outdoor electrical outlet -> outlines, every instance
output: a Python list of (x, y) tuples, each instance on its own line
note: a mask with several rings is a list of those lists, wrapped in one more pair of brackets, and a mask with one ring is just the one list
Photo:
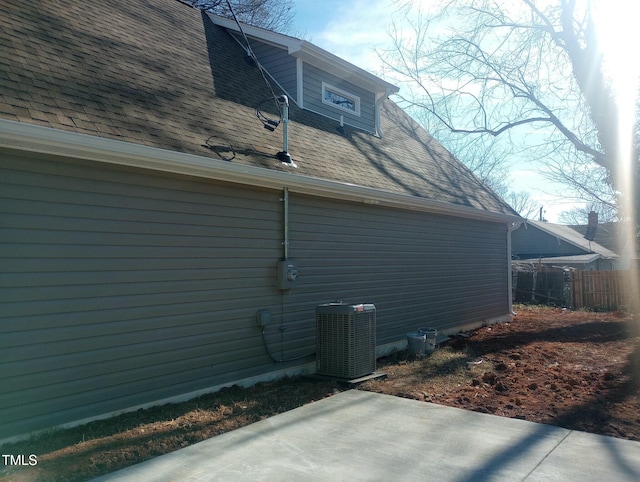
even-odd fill
[(256, 314), (256, 318), (258, 326), (263, 327), (271, 323), (271, 316), (269, 311), (265, 309), (261, 309), (263, 310), (258, 310)]

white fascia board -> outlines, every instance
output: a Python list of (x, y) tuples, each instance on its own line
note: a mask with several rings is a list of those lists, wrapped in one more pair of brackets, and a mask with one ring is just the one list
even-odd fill
[(355, 83), (362, 87), (369, 89), (377, 94), (381, 93), (387, 96), (399, 92), (399, 88), (360, 68), (306, 41), (302, 41), (302, 45), (298, 51), (290, 51), (290, 54), (312, 65), (341, 78), (350, 78), (354, 77), (358, 79)]
[[(279, 46), (286, 47), (290, 52), (299, 50), (303, 41), (294, 37), (289, 36), (261, 28), (246, 24), (241, 24), (242, 30), (246, 35), (254, 37)], [(233, 20), (210, 13), (206, 13), (213, 23), (226, 29), (241, 33), (237, 23)]]
[[(398, 92), (399, 88), (364, 70), (307, 41), (246, 24), (242, 24), (242, 30), (246, 35), (287, 49), (289, 54), (321, 69), (340, 77), (357, 77), (361, 86), (368, 88), (377, 93), (385, 93), (387, 96)], [(208, 13), (209, 17), (214, 24), (236, 32), (241, 32), (236, 22), (227, 18)]]
[(290, 192), (367, 204), (501, 223), (519, 222), (519, 217), (402, 194), (363, 186), (240, 164), (152, 147), (12, 121), (0, 119), (0, 148), (10, 149), (152, 170), (278, 190), (288, 188)]

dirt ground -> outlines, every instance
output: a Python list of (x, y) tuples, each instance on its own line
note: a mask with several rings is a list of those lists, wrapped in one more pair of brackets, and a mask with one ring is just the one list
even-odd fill
[(389, 375), (386, 381), (366, 384), (364, 389), (497, 415), (560, 426), (565, 428), (640, 441), (640, 340), (637, 322), (624, 313), (594, 313), (548, 308), (526, 308), (518, 310), (513, 322), (481, 328), (449, 342), (421, 361), (400, 360), (398, 355), (378, 362), (379, 369)]
[[(574, 312), (555, 308), (519, 307), (513, 322), (481, 328), (440, 345), (434, 353), (421, 359), (411, 359), (403, 352), (378, 360), (378, 370), (387, 373), (387, 380), (364, 383), (358, 388), (471, 410), (555, 425), (567, 428), (640, 441), (640, 350), (639, 321), (622, 312), (608, 313)], [(2, 454), (37, 456), (37, 466), (0, 467), (0, 481), (83, 481), (157, 456), (334, 394), (347, 388), (335, 381), (295, 378), (256, 385), (250, 388), (233, 387), (185, 403), (166, 405), (44, 435), (37, 439), (0, 447)]]

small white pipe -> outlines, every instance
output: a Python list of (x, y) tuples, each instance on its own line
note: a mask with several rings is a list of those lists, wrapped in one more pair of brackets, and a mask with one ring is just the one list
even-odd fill
[(289, 113), (289, 103), (287, 95), (281, 95), (277, 100), (282, 106), (283, 140), (283, 150), (277, 154), (277, 158), (284, 163), (295, 166), (292, 161), (292, 159), (288, 152), (288, 135)]

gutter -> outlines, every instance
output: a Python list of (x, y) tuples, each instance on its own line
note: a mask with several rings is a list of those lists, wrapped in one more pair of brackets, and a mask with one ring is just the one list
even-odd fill
[(518, 216), (487, 211), (480, 209), (448, 203), (341, 182), (227, 162), (205, 157), (67, 131), (0, 119), (0, 148), (13, 149), (25, 152), (44, 154), (158, 171), (279, 190), (288, 188), (289, 192), (354, 202), (458, 217), (500, 223), (517, 222), (522, 219)]

